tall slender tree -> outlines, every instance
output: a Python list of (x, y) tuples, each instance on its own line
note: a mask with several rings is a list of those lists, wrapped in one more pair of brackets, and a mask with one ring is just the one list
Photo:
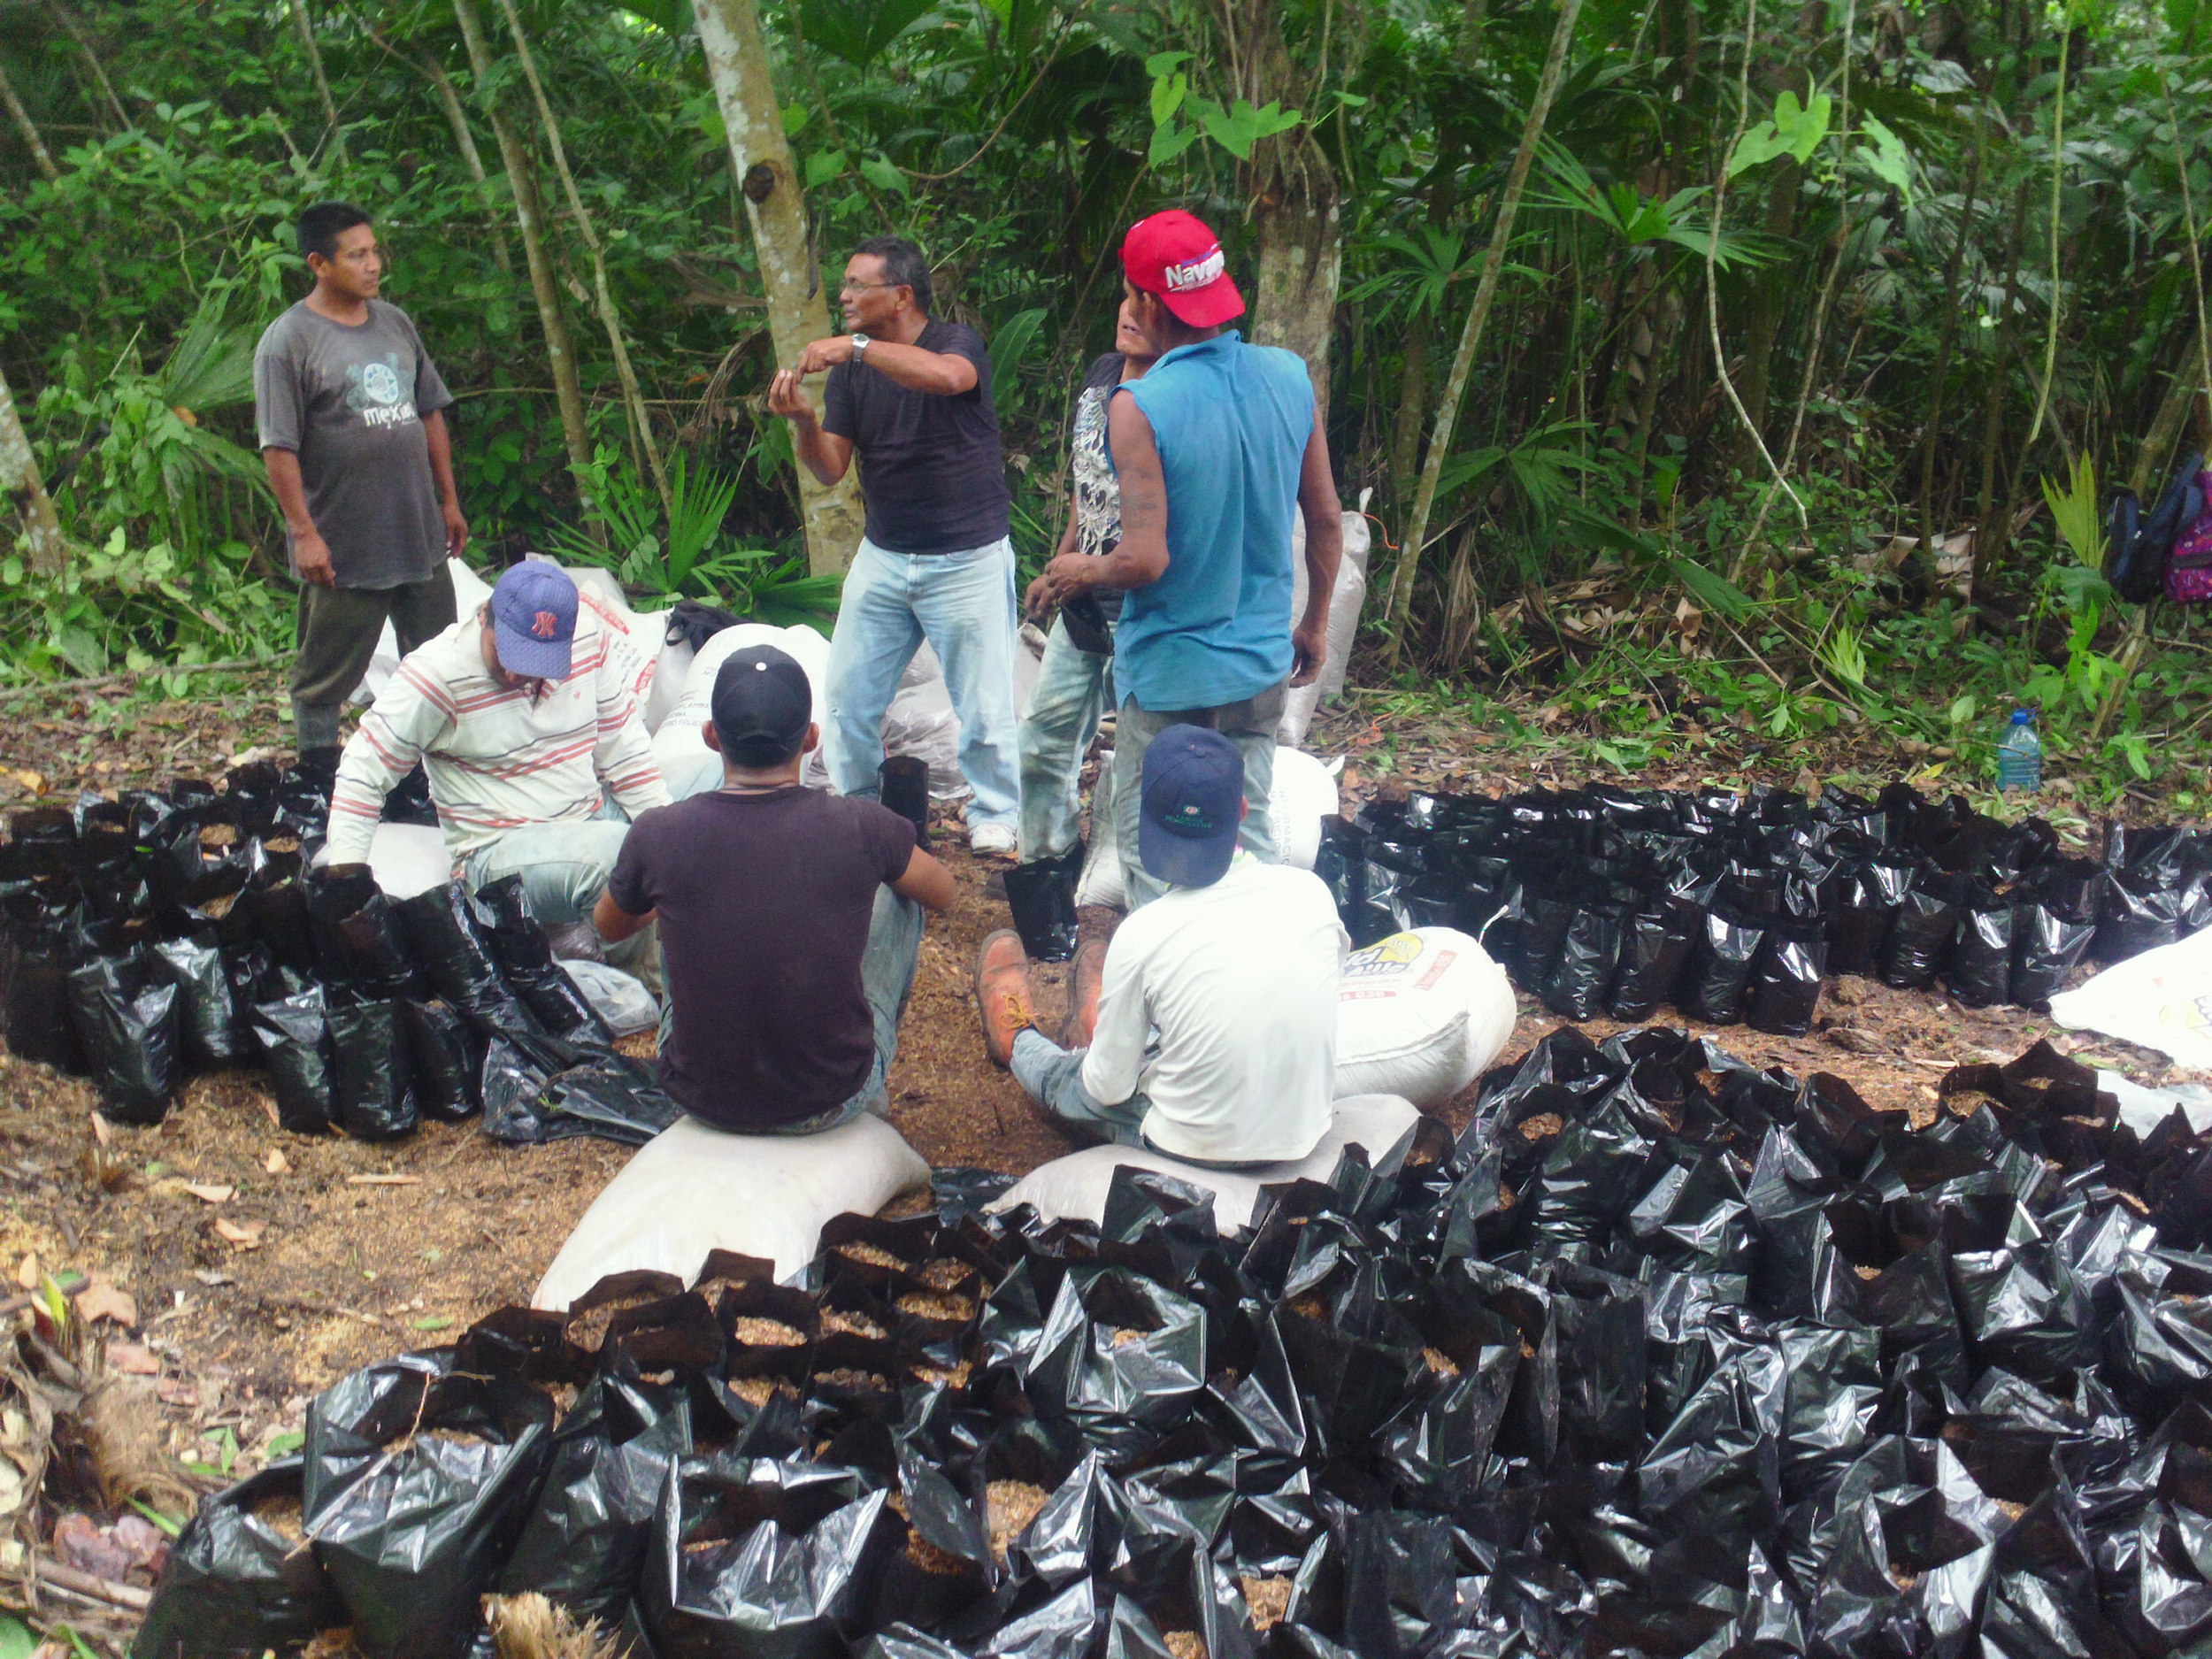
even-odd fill
[[(695, 15), (758, 259), (777, 363), (781, 368), (795, 365), (807, 342), (829, 333), (829, 317), (802, 190), (785, 131), (755, 0), (696, 0)], [(803, 466), (796, 469), (810, 569), (819, 574), (844, 571), (857, 549), (862, 529), (860, 496), (852, 469), (836, 486), (823, 487)]]
[(4, 375), (0, 375), (0, 489), (21, 521), (28, 566), (42, 575), (58, 574), (65, 566), (67, 545), (52, 503), (46, 491), (30, 443), (18, 417), (12, 396)]

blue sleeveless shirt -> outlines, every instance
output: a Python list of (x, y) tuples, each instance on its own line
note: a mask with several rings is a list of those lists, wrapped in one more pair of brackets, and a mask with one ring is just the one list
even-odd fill
[(1286, 349), (1248, 345), (1233, 331), (1163, 355), (1147, 375), (1118, 389), (1134, 399), (1154, 430), (1166, 484), (1169, 566), (1160, 580), (1128, 593), (1116, 633), (1115, 683), (1143, 710), (1158, 712), (1217, 707), (1252, 697), (1286, 678), (1293, 666), (1291, 537), (1302, 456), (1314, 424), (1314, 395), (1303, 360)]

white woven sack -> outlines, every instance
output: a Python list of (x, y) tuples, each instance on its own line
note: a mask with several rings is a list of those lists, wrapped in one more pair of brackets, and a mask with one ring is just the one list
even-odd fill
[(1425, 1106), (1442, 1103), (1465, 1087), (1491, 1064), (1510, 1038), (1517, 1012), (1512, 989), (1504, 972), (1472, 937), (1450, 928), (1425, 927), (1392, 936), (1351, 955), (1340, 989), (1335, 1088), (1340, 1097), (1388, 1091)]
[(1217, 1228), (1226, 1237), (1248, 1223), (1262, 1187), (1306, 1179), (1327, 1180), (1346, 1145), (1361, 1144), (1371, 1160), (1381, 1158), (1416, 1123), (1420, 1114), (1402, 1098), (1379, 1094), (1338, 1100), (1330, 1128), (1306, 1158), (1267, 1165), (1251, 1171), (1225, 1171), (1187, 1164), (1147, 1148), (1111, 1145), (1088, 1148), (1038, 1167), (988, 1207), (998, 1212), (1023, 1203), (1033, 1204), (1045, 1219), (1076, 1218), (1101, 1224), (1116, 1169), (1125, 1165), (1157, 1171), (1213, 1192)]
[(849, 1123), (811, 1136), (749, 1136), (723, 1133), (687, 1115), (639, 1150), (582, 1217), (541, 1281), (532, 1301), (536, 1308), (562, 1310), (607, 1274), (649, 1268), (670, 1273), (687, 1283), (695, 1279), (710, 1251), (718, 1248), (773, 1261), (778, 1279), (787, 1279), (813, 1258), (823, 1224), (841, 1213), (874, 1214), (902, 1192), (928, 1182), (929, 1166), (887, 1121), (870, 1113)]
[[(1322, 761), (1300, 750), (1278, 746), (1270, 792), (1271, 821), (1281, 864), (1310, 872), (1317, 856), (1323, 818), (1339, 812), (1340, 801), (1337, 780)], [(1112, 751), (1102, 754), (1098, 780), (1093, 791), (1090, 843), (1078, 886), (1077, 904), (1126, 908), (1126, 895), (1113, 827)]]
[(379, 823), (373, 838), (367, 859), (372, 875), (380, 891), (394, 901), (409, 898), (453, 879), (453, 860), (441, 829), (435, 826)]
[[(781, 627), (758, 623), (741, 623), (715, 634), (695, 653), (687, 652), (685, 676), (652, 740), (653, 754), (672, 792), (680, 797), (697, 791), (687, 787), (703, 772), (710, 776), (710, 787), (719, 787), (720, 757), (707, 746), (701, 729), (710, 716), (713, 685), (722, 664), (733, 651), (760, 645), (774, 646), (796, 660), (807, 674), (813, 700), (812, 720), (827, 733), (826, 695), (829, 643), (818, 631), (803, 625)], [(826, 783), (826, 772), (818, 772), (820, 749), (808, 759), (809, 772), (803, 780), (812, 786)]]

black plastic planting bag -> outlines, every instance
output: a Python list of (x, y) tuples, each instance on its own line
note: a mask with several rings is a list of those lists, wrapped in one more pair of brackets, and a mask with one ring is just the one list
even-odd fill
[(1826, 964), (1827, 941), (1816, 924), (1777, 926), (1770, 934), (1754, 966), (1746, 1002), (1745, 1020), (1755, 1031), (1800, 1037), (1809, 1033), (1818, 1005)]
[(212, 941), (186, 938), (157, 942), (150, 948), (154, 972), (176, 987), (180, 1028), (186, 1058), (196, 1068), (232, 1064), (249, 1056), (252, 1038), (239, 1018), (219, 948)]
[(270, 1075), (280, 1125), (294, 1133), (314, 1134), (326, 1133), (332, 1125), (332, 1060), (330, 1037), (323, 990), (318, 985), (298, 995), (255, 1006), (250, 1022)]
[(1699, 917), (1687, 905), (1672, 905), (1630, 917), (1624, 926), (1617, 966), (1607, 1010), (1617, 1021), (1634, 1022), (1647, 1019), (1671, 1001), (1690, 953), (1695, 931), (1701, 931)]
[(447, 1120), (457, 1120), (472, 1115), (480, 1104), (480, 1079), (484, 1046), (474, 1039), (463, 1018), (443, 1001), (408, 1001), (401, 1006), (413, 1079), (422, 1114)]
[(1595, 1018), (1605, 1009), (1621, 954), (1623, 929), (1618, 917), (1596, 909), (1585, 909), (1572, 918), (1562, 944), (1559, 958), (1543, 988), (1545, 1006), (1554, 1013), (1576, 1021)]
[(419, 1125), (420, 1117), (401, 1002), (387, 1000), (356, 1002), (341, 1000), (326, 1011), (332, 1049), (332, 1120), (339, 1129), (360, 1140), (388, 1140), (407, 1135)]
[(309, 912), (326, 983), (352, 985), (365, 999), (382, 999), (421, 994), (422, 976), (388, 898), (377, 887), (373, 875), (364, 870), (339, 875), (317, 875), (307, 891)]
[(1899, 989), (1921, 989), (1931, 984), (1947, 959), (1957, 919), (1963, 879), (1932, 871), (1923, 871), (1901, 901), (1878, 957), (1878, 972), (1884, 983)]
[(103, 1114), (114, 1122), (142, 1125), (158, 1124), (165, 1116), (179, 1080), (178, 989), (173, 984), (154, 984), (139, 956), (96, 956), (69, 974), (70, 1007), (80, 1038), (95, 1069)]
[(2108, 872), (2101, 897), (2093, 952), (2099, 962), (2112, 964), (2177, 941), (2183, 932), (2184, 888), (2180, 871), (2171, 864), (2154, 864), (2140, 868)]
[(480, 918), (489, 918), (484, 939), (506, 982), (548, 1033), (564, 1041), (603, 1048), (611, 1046), (612, 1037), (580, 988), (557, 964), (544, 930), (536, 918), (519, 874), (489, 882), (477, 891)]
[(1721, 1025), (1738, 1023), (1741, 1017), (1744, 995), (1754, 964), (1766, 937), (1763, 926), (1734, 921), (1717, 910), (1706, 913), (1701, 932), (1694, 938), (1680, 1002), (1681, 1010), (1690, 1018)]
[(10, 899), (11, 951), (6, 988), (6, 1040), (11, 1051), (24, 1060), (50, 1064), (71, 1075), (84, 1075), (90, 1063), (70, 1012), (68, 970), (63, 948), (63, 919), (39, 895), (25, 894)]
[(1063, 962), (1073, 956), (1078, 940), (1075, 895), (1083, 852), (1080, 842), (1065, 856), (1031, 861), (1004, 872), (1005, 893), (1025, 953), (1034, 962)]
[(1896, 914), (1911, 883), (1912, 866), (1879, 858), (1849, 872), (1838, 882), (1828, 911), (1829, 967), (1832, 972), (1871, 977), (1877, 972), (1879, 958)]
[(659, 1659), (733, 1659), (734, 1655), (759, 1655), (761, 1659), (832, 1659), (856, 1640), (891, 1526), (883, 1525), (890, 1493), (872, 1489), (857, 1471), (829, 1464), (711, 1456), (684, 1465), (665, 1482), (647, 1555), (640, 1600)]
[(577, 1134), (592, 1134), (626, 1145), (641, 1146), (674, 1123), (681, 1110), (658, 1085), (649, 1065), (619, 1055), (595, 1058), (551, 1076), (531, 1108), (545, 1125), (544, 1139), (557, 1139)]
[(307, 1528), (351, 1617), (354, 1641), (370, 1659), (460, 1659), (480, 1625), (479, 1599), (493, 1584), (527, 1518), (549, 1459), (551, 1405), (543, 1394), (518, 1380), (452, 1371), (452, 1349), (400, 1356), (356, 1372), (316, 1398), (308, 1411), (304, 1455)]
[(301, 1461), (283, 1460), (221, 1493), (204, 1499), (173, 1544), (146, 1616), (130, 1649), (132, 1659), (255, 1659), (270, 1651), (289, 1653), (346, 1622), (346, 1614), (304, 1532)]
[(458, 882), (444, 884), (400, 902), (393, 910), (438, 996), (473, 1025), (480, 1032), (535, 1028), (502, 978), (486, 936), (490, 917)]
[(1946, 981), (1951, 995), (1964, 1006), (1979, 1008), (2011, 1002), (2011, 965), (2015, 950), (2016, 912), (2009, 900), (1983, 889), (1971, 895), (1958, 914)]
[(690, 1450), (689, 1414), (681, 1386), (648, 1383), (618, 1371), (602, 1373), (586, 1385), (552, 1436), (549, 1471), (501, 1581), (506, 1594), (538, 1591), (580, 1618), (595, 1618), (607, 1629), (617, 1625), (638, 1584), (664, 1485), (677, 1459)]

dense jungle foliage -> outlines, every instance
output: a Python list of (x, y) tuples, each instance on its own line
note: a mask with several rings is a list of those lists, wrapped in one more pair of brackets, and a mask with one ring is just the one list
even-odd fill
[[(2211, 634), (2177, 606), (2123, 607), (2098, 574), (2102, 502), (2120, 484), (2151, 494), (2207, 426), (2202, 223), (2211, 212), (2212, 6), (2197, 0), (703, 0), (764, 35), (817, 268), (833, 279), (853, 242), (887, 228), (920, 241), (936, 268), (941, 309), (987, 331), (1025, 559), (1058, 534), (1071, 390), (1112, 331), (1120, 230), (1146, 211), (1184, 204), (1222, 230), (1262, 336), (1303, 349), (1321, 381), (1341, 490), (1372, 515), (1376, 543), (1360, 681), (1434, 703), (1531, 691), (1625, 772), (1724, 725), (1786, 741), (1871, 721), (1977, 776), (2013, 700), (2039, 704), (2047, 741), (2113, 790), (2201, 764), (2212, 712)], [(486, 560), (539, 547), (614, 563), (631, 585), (789, 611), (833, 603), (833, 581), (810, 580), (788, 437), (760, 402), (775, 360), (761, 264), (689, 0), (9, 0), (0, 5), (0, 364), (70, 553), (0, 562), (0, 672), (18, 681), (264, 655), (287, 641), (292, 595), (251, 433), (250, 363), (257, 331), (305, 287), (288, 221), (306, 201), (338, 196), (368, 207), (394, 259), (384, 291), (412, 312), (452, 387), (460, 490)], [(563, 428), (516, 191), (534, 202), (551, 297), (573, 349), (589, 461)]]

